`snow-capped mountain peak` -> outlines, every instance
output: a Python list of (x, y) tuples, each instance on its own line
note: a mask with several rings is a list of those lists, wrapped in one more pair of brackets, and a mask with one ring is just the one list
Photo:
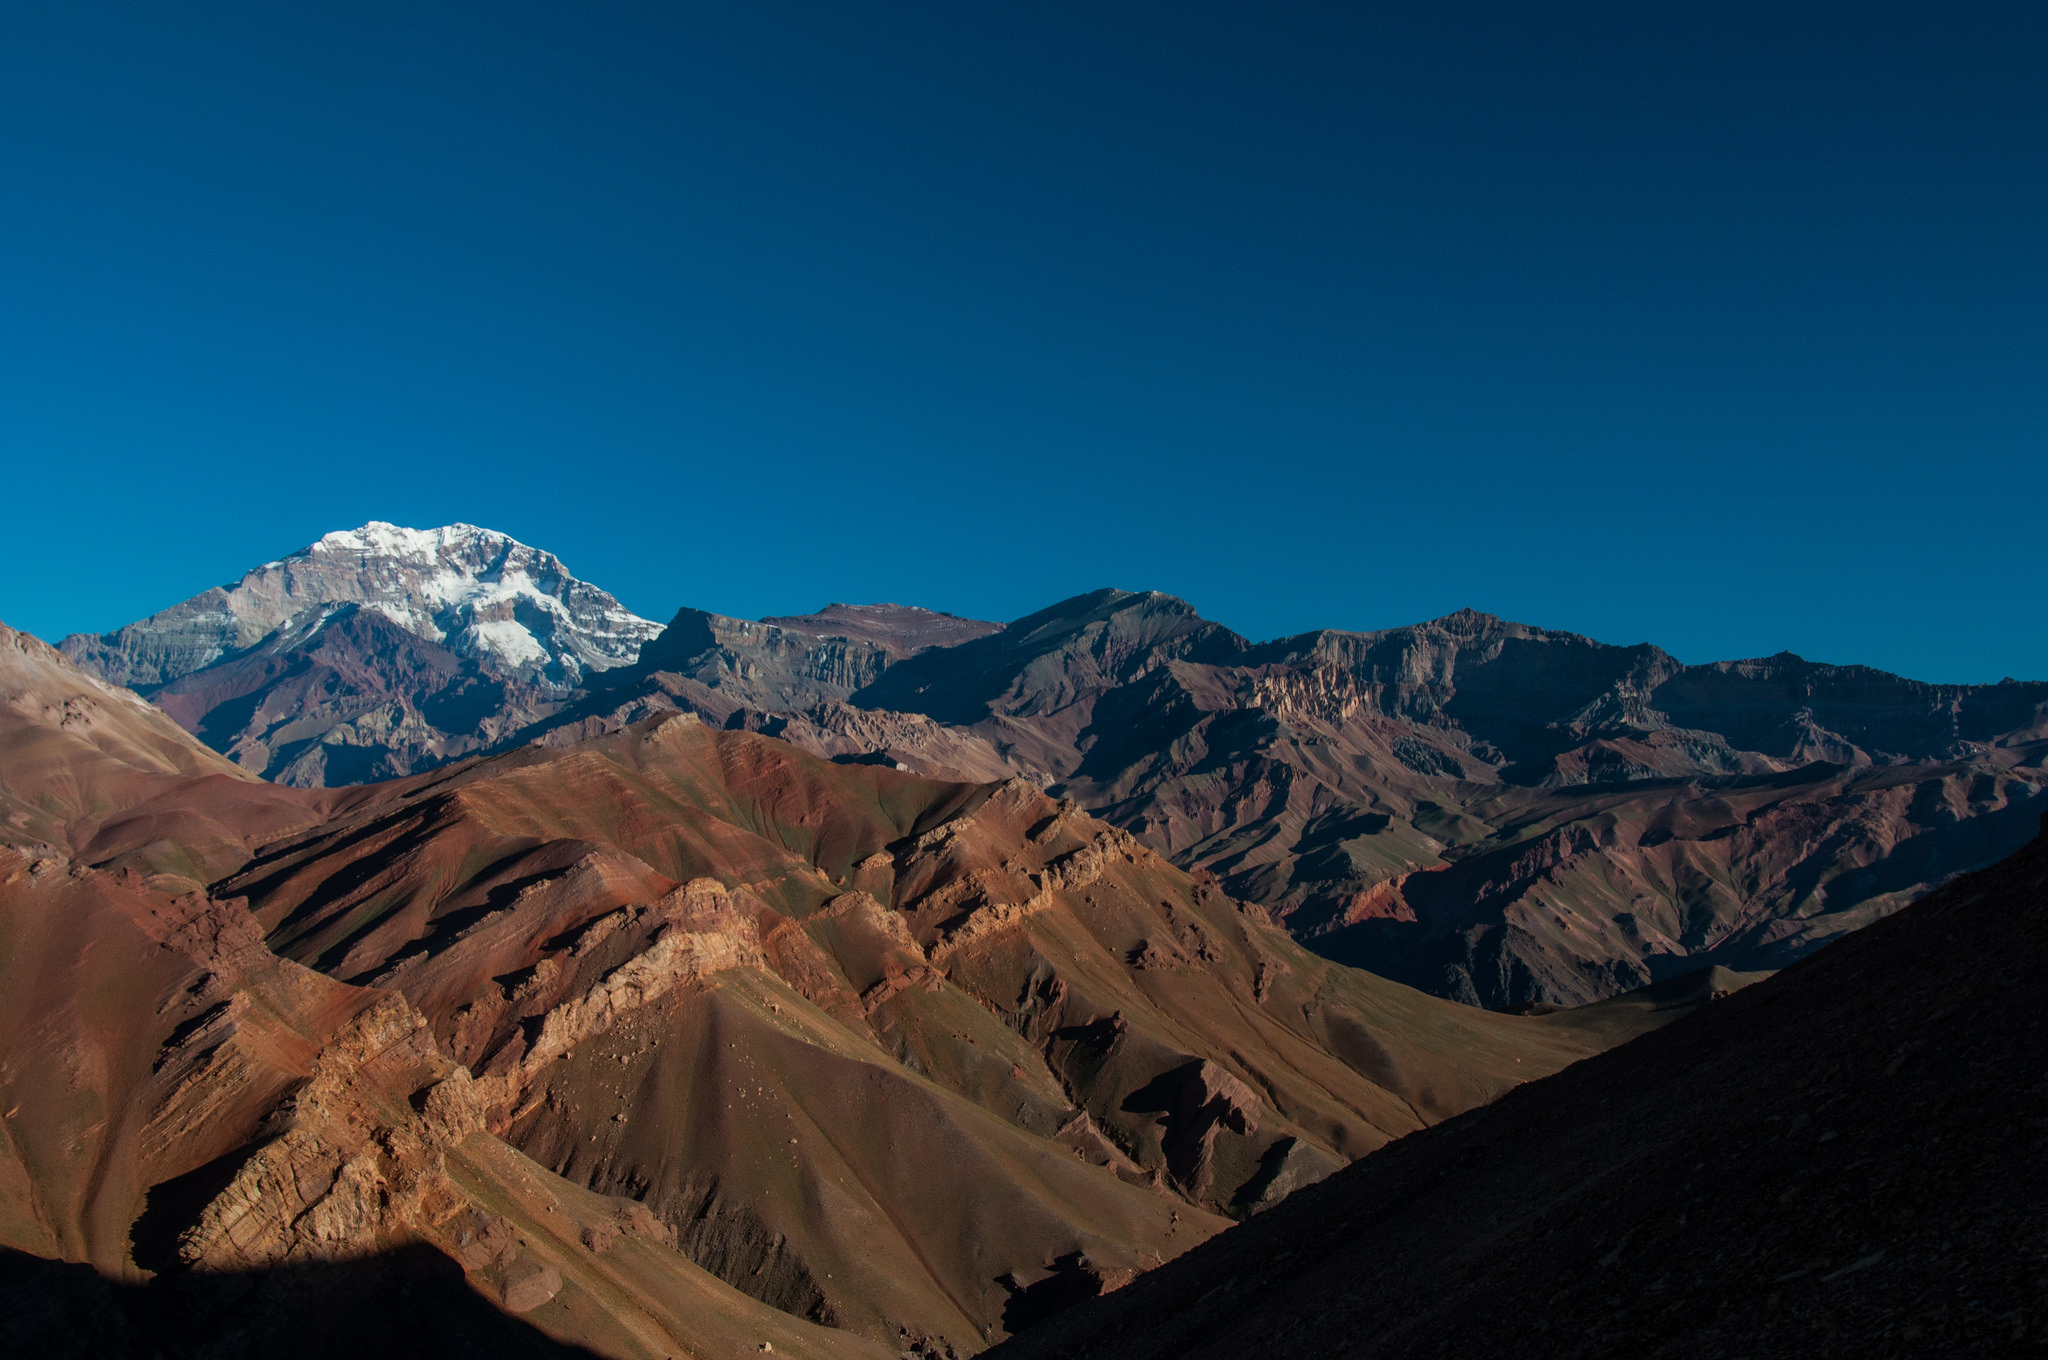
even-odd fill
[(552, 554), (492, 530), (461, 522), (423, 531), (375, 520), (356, 529), (332, 532), (297, 552), (255, 568), (231, 586), (210, 590), (112, 634), (65, 639), (66, 654), (114, 682), (152, 689), (258, 644), (283, 630), (301, 630), (309, 638), (341, 604), (379, 614), (406, 632), (439, 644), (502, 677), (566, 693), (587, 673), (630, 663), (661, 626), (633, 614), (606, 592), (577, 578)]

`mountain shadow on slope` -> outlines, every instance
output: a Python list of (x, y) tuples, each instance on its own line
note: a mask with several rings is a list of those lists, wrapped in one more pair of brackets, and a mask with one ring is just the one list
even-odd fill
[(0, 1247), (0, 1352), (53, 1360), (102, 1360), (113, 1355), (153, 1356), (168, 1360), (254, 1360), (283, 1354), (310, 1360), (359, 1360), (363, 1357), (505, 1357), (509, 1360), (595, 1360), (595, 1352), (556, 1341), (494, 1306), (468, 1286), (459, 1265), (428, 1245), (417, 1244), (370, 1257), (243, 1273), (166, 1272), (140, 1284), (108, 1279), (91, 1268)]

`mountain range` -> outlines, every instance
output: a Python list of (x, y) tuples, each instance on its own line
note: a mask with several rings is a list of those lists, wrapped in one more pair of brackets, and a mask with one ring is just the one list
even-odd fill
[(1104, 590), (1003, 625), (888, 604), (746, 621), (687, 608), (656, 629), (540, 552), (486, 531), (367, 525), (115, 633), (49, 645), (0, 625), (0, 1336), (10, 1353), (203, 1357), (364, 1354), (946, 1356), (1300, 1352), (1752, 1355), (1909, 1352), (1922, 1335), (1992, 1353), (2035, 1334), (2039, 1245), (2006, 1192), (2032, 1185), (2044, 1051), (2024, 982), (2039, 947), (2045, 686), (1937, 686), (1786, 657), (1705, 667), (1467, 612), (1409, 628), (1251, 643), (1168, 596)]
[(1443, 996), (1496, 1009), (1585, 1003), (1711, 964), (1752, 972), (1778, 967), (2027, 841), (2048, 785), (2048, 682), (1943, 686), (1791, 656), (1685, 666), (1654, 645), (1613, 646), (1468, 610), (1407, 628), (1250, 642), (1169, 595), (1102, 590), (1003, 625), (896, 605), (846, 606), (752, 622), (685, 607), (660, 628), (570, 575), (553, 556), (469, 525), (422, 532), (374, 524), (340, 534), (124, 629), (59, 644), (85, 670), (146, 695), (182, 727), (245, 768), (288, 785), (329, 786), (418, 773), (471, 753), (583, 740), (668, 711), (771, 736), (837, 762), (881, 764), (953, 781), (1023, 778), (1119, 827), (1184, 870), (1212, 873), (1231, 896), (1258, 903), (1314, 950)]

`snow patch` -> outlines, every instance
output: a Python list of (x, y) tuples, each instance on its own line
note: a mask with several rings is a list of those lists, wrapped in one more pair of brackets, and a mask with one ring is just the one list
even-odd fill
[(431, 618), (407, 607), (402, 603), (386, 601), (375, 601), (362, 606), (364, 611), (379, 615), (403, 630), (430, 641), (439, 643), (446, 640), (446, 633), (436, 626)]
[(467, 631), (478, 646), (515, 666), (544, 666), (553, 658), (549, 650), (541, 644), (529, 630), (514, 620), (488, 620), (472, 623)]

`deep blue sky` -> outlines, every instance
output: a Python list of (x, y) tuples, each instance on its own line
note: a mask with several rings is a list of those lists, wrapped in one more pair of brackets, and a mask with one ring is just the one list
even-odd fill
[(1004, 619), (1100, 584), (1169, 590), (1248, 635), (1399, 624), (1468, 606), (1703, 660), (1790, 650), (1942, 680), (2048, 675), (2048, 5), (2014, 4), (913, 4), (119, 4), (16, 2), (0, 8), (0, 454), (7, 492), (0, 618), (45, 636), (118, 626), (343, 526), (472, 520), (546, 547), (650, 617), (690, 604), (748, 616), (884, 598)]

